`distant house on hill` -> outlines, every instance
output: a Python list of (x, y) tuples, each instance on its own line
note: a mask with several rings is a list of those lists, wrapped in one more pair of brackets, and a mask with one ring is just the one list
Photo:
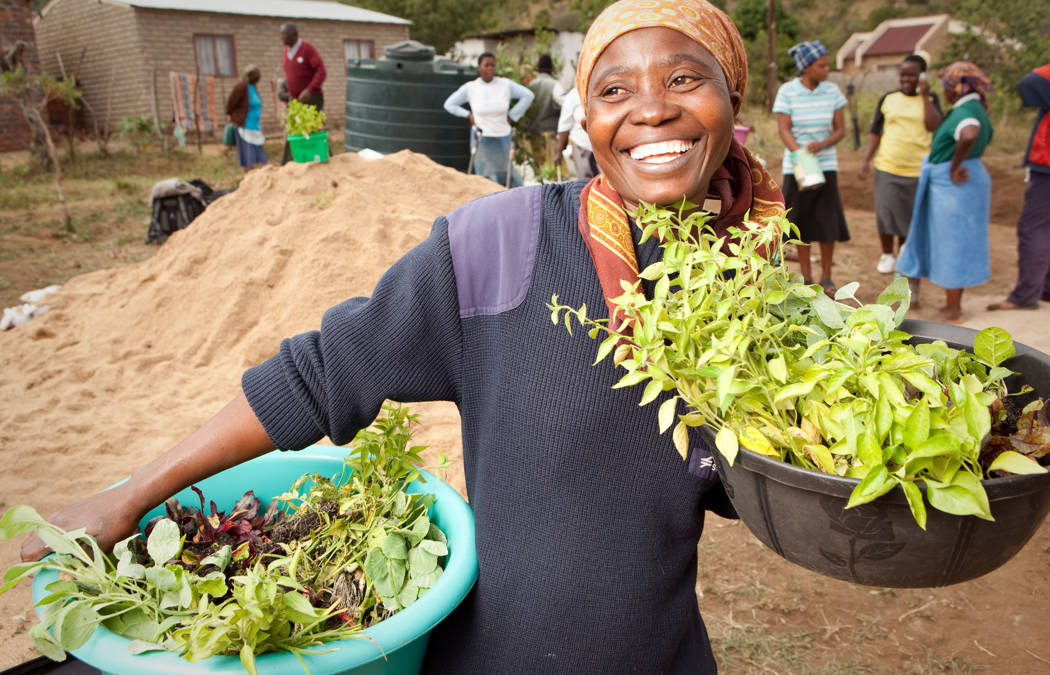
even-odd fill
[(42, 68), (59, 74), (59, 54), (68, 73), (76, 75), (91, 109), (101, 116), (111, 104), (111, 122), (130, 116), (156, 116), (165, 127), (174, 114), (170, 72), (214, 77), (214, 93), (219, 113), (217, 123), (221, 131), (225, 98), (249, 64), (260, 67), (264, 130), (278, 132), (272, 90), (277, 80), (282, 79), (280, 26), (288, 21), (297, 24), (302, 38), (316, 46), (326, 64), (327, 78), (323, 86), (329, 128), (342, 128), (345, 112), (346, 59), (383, 55), (383, 47), (409, 39), (410, 20), (338, 3), (308, 0), (51, 0), (33, 20)]
[[(0, 47), (5, 65), (14, 52), (18, 51), (17, 44), (22, 43), (20, 58), (28, 73), (35, 73), (39, 71), (39, 65), (29, 0), (0, 0)], [(0, 96), (0, 153), (27, 149), (30, 140), (29, 127), (16, 103), (10, 97)]]
[(865, 75), (874, 75), (884, 71), (896, 72), (897, 66), (904, 57), (919, 50), (926, 51), (935, 61), (947, 44), (949, 34), (954, 31), (949, 14), (885, 20), (873, 31), (851, 35), (836, 54), (836, 67), (844, 76)]

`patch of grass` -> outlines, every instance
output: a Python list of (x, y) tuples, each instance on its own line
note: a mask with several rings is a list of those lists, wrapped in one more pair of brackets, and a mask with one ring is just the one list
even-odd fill
[(731, 628), (725, 635), (716, 635), (713, 631), (711, 637), (712, 649), (718, 657), (719, 669), (728, 673), (763, 672), (801, 672), (811, 650), (815, 647), (814, 640), (817, 636), (817, 631), (807, 631), (777, 634), (772, 633), (760, 627), (750, 626), (741, 626), (737, 628)]
[(129, 192), (136, 192), (140, 187), (132, 180), (119, 179), (114, 180), (113, 191), (118, 193), (122, 192), (126, 193)]
[(969, 659), (954, 654), (945, 660), (936, 658), (933, 653), (933, 650), (927, 647), (925, 650), (926, 654), (926, 672), (935, 673), (947, 673), (960, 674), (982, 672), (990, 670), (990, 667), (984, 665), (972, 663)]

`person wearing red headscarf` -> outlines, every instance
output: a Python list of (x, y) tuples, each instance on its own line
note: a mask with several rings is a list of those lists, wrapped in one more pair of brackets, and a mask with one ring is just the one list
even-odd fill
[[(136, 472), (122, 485), (61, 511), (54, 520), (65, 528), (88, 527), (106, 547), (129, 534), (145, 510), (198, 479), (276, 448), (299, 449), (327, 436), (343, 444), (374, 419), (385, 399), (454, 401), (461, 414), (466, 485), (475, 520), (478, 579), (469, 596), (429, 636), (425, 673), (518, 673), (715, 672), (716, 664), (695, 597), (698, 543), (706, 509), (733, 516), (708, 448), (697, 435), (689, 439), (688, 461), (683, 462), (670, 437), (659, 433), (654, 406), (639, 407), (636, 393), (612, 387), (622, 376), (608, 359), (593, 366), (594, 345), (551, 324), (548, 303), (555, 292), (571, 304), (596, 306), (663, 254), (655, 237), (643, 242), (628, 213), (640, 202), (706, 204), (720, 229), (783, 215), (783, 202), (772, 178), (733, 137), (734, 120), (748, 76), (741, 39), (728, 16), (704, 0), (623, 0), (610, 6), (594, 22), (584, 42), (576, 81), (600, 175), (592, 181), (531, 186), (502, 191), (477, 199), (436, 220), (430, 236), (387, 271), (370, 298), (353, 298), (327, 311), (319, 329), (284, 340), (277, 355), (243, 374), (243, 393), (185, 441)], [(44, 544), (32, 539), (22, 550), (27, 559), (43, 554)]]

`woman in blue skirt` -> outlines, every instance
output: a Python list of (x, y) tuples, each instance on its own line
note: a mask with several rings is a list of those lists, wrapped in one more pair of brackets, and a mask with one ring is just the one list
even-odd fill
[(226, 103), (226, 113), (237, 127), (236, 142), (238, 161), (245, 172), (269, 162), (263, 146), (265, 138), (261, 130), (261, 119), (262, 101), (256, 86), (260, 78), (260, 70), (254, 66), (249, 66), (242, 79), (232, 90)]
[(988, 230), (991, 188), (991, 179), (980, 158), (991, 140), (993, 129), (987, 113), (985, 97), (993, 91), (993, 86), (979, 67), (969, 62), (956, 62), (944, 69), (940, 75), (947, 103), (952, 106), (933, 135), (930, 152), (922, 165), (908, 237), (900, 253), (896, 270), (908, 278), (928, 278), (945, 289), (947, 302), (935, 319), (947, 323), (958, 323), (961, 319), (961, 297), (965, 288), (986, 282), (990, 277)]

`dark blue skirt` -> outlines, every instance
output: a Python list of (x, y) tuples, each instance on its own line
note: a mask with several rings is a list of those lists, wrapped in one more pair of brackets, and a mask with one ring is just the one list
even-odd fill
[(243, 139), (240, 133), (236, 133), (236, 141), (237, 153), (239, 165), (243, 167), (251, 167), (260, 164), (264, 164), (268, 163), (268, 158), (262, 145), (257, 145), (249, 143)]

